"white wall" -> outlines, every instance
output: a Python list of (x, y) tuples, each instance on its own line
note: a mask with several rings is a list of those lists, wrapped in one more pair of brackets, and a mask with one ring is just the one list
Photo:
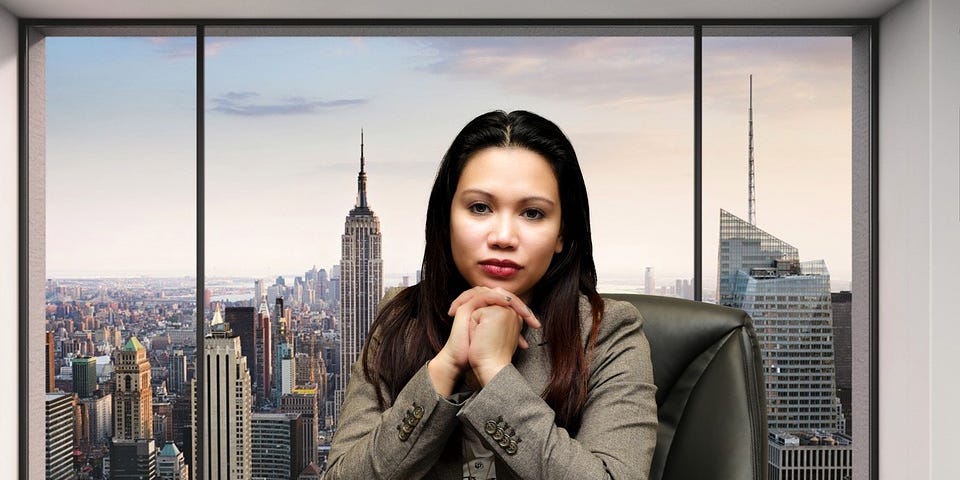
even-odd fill
[(930, 414), (929, 341), (930, 330), (929, 279), (930, 251), (929, 180), (929, 62), (924, 54), (929, 48), (926, 32), (929, 16), (929, 0), (908, 0), (883, 17), (880, 27), (880, 74), (879, 189), (880, 193), (879, 248), (879, 362), (879, 464), (882, 480), (929, 479), (929, 418)]
[(960, 382), (956, 344), (960, 334), (960, 307), (957, 302), (960, 238), (960, 99), (960, 3), (955, 0), (907, 0), (880, 19), (880, 275), (879, 456), (881, 479), (960, 479), (960, 466), (954, 457), (960, 423)]
[(0, 452), (6, 452), (0, 458), (0, 478), (17, 478), (17, 461), (18, 397), (13, 387), (18, 381), (18, 322), (18, 226), (17, 95), (17, 19), (0, 7), (0, 325), (4, 326), (0, 337), (0, 366), (0, 383), (6, 391), (0, 397)]
[(930, 23), (930, 96), (930, 203), (931, 249), (930, 265), (931, 301), (930, 371), (931, 383), (931, 479), (960, 479), (960, 463), (956, 458), (956, 450), (960, 443), (956, 440), (960, 427), (960, 347), (960, 304), (958, 298), (960, 263), (960, 151), (960, 3), (955, 0), (931, 0)]

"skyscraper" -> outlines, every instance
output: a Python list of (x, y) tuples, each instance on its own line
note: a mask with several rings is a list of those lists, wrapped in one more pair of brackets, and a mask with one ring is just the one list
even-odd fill
[(291, 391), (294, 386), (294, 373), (292, 333), (289, 318), (284, 317), (284, 303), (282, 298), (277, 298), (275, 303), (272, 334), (273, 342), (273, 354), (272, 358), (273, 368), (272, 381), (273, 385), (272, 398), (274, 405), (279, 405), (280, 396)]
[[(262, 301), (266, 296), (267, 292), (264, 283), (264, 279), (256, 279), (254, 287), (254, 308), (258, 310)], [(227, 320), (229, 323), (229, 318)]]
[(66, 480), (75, 478), (72, 455), (73, 445), (74, 415), (74, 402), (75, 396), (71, 394), (53, 394), (47, 393), (46, 398), (45, 412), (46, 434), (45, 442), (46, 447), (45, 472), (45, 479)]
[[(250, 480), (252, 475), (251, 438), (251, 412), (252, 396), (250, 374), (248, 370), (246, 357), (241, 353), (241, 339), (232, 334), (228, 324), (224, 322), (217, 309), (210, 326), (211, 332), (204, 339), (204, 354), (200, 361), (205, 383), (198, 388), (205, 401), (205, 417), (199, 422), (192, 422), (200, 428), (203, 442), (203, 478), (207, 480)], [(201, 477), (194, 472), (193, 478)], [(198, 452), (195, 445), (191, 451)], [(194, 434), (194, 442), (199, 437)]]
[(148, 480), (156, 478), (156, 447), (153, 439), (143, 439), (141, 440), (115, 440), (110, 449), (110, 480)]
[(299, 414), (302, 424), (298, 432), (299, 440), (293, 442), (302, 449), (300, 454), (293, 455), (303, 461), (297, 468), (303, 468), (306, 464), (318, 462), (317, 451), (319, 439), (319, 427), (320, 417), (318, 391), (314, 388), (301, 388), (281, 397), (280, 412), (286, 414)]
[(654, 271), (652, 267), (645, 267), (644, 284), (644, 293), (648, 295), (652, 295), (656, 294), (655, 279)]
[(752, 317), (759, 341), (764, 371), (769, 434), (768, 443), (768, 471), (771, 479), (848, 478), (852, 470), (852, 447), (850, 439), (838, 431), (844, 428), (845, 420), (836, 396), (832, 314), (829, 271), (823, 260), (800, 262), (799, 249), (756, 227), (756, 212), (753, 145), (752, 77), (749, 117), (748, 188), (748, 221), (721, 209), (718, 257), (717, 298), (719, 303), (741, 308)]
[(255, 413), (252, 417), (252, 439), (253, 473), (254, 478), (275, 479), (279, 480), (296, 479), (297, 474), (307, 465), (304, 461), (302, 444), (303, 422), (299, 414), (293, 413), (286, 414), (278, 413)]
[(153, 420), (151, 386), (150, 382), (151, 368), (145, 348), (134, 335), (126, 343), (118, 354), (116, 369), (116, 392), (114, 396), (114, 440), (136, 440), (153, 438), (152, 424)]
[(833, 354), (830, 279), (826, 265), (822, 260), (799, 262), (797, 249), (728, 212), (721, 210), (720, 235), (720, 275), (718, 279), (721, 304), (743, 309), (752, 317), (761, 347), (767, 392), (768, 423), (770, 430), (837, 429), (840, 421), (835, 396), (835, 371)]
[(153, 436), (153, 418), (151, 385), (150, 381), (151, 369), (146, 349), (133, 335), (124, 345), (117, 356), (116, 375), (116, 383), (114, 397), (114, 435), (110, 450), (111, 479), (131, 479), (154, 478), (156, 474), (156, 451)]
[(92, 397), (97, 388), (96, 358), (91, 356), (82, 356), (72, 359), (73, 390), (79, 398), (87, 398)]
[(113, 420), (113, 414), (112, 407), (113, 399), (111, 394), (106, 394), (99, 397), (94, 397), (79, 399), (79, 405), (85, 413), (84, 417), (88, 424), (88, 431), (89, 441), (94, 444), (107, 444), (112, 436)]
[(256, 367), (254, 371), (253, 380), (255, 387), (255, 396), (257, 404), (262, 405), (272, 393), (273, 361), (272, 356), (273, 346), (271, 320), (268, 304), (264, 300), (260, 306), (255, 320), (254, 345), (256, 358), (254, 363)]
[(56, 347), (52, 331), (46, 331), (45, 334), (45, 377), (46, 392), (50, 393), (56, 390), (55, 383), (56, 372), (55, 353)]
[(185, 386), (187, 371), (187, 363), (185, 354), (183, 350), (178, 349), (173, 351), (169, 358), (169, 366), (168, 389), (173, 392), (180, 394), (185, 393)]
[(833, 343), (836, 366), (836, 374), (837, 394), (840, 400), (846, 422), (845, 434), (852, 435), (852, 337), (851, 333), (852, 315), (852, 293), (849, 291), (831, 292), (831, 300), (833, 320)]
[(737, 270), (749, 271), (753, 268), (762, 268), (769, 267), (774, 259), (785, 261), (799, 261), (799, 254), (796, 248), (726, 211), (721, 209), (720, 222), (720, 243), (718, 255), (718, 287), (717, 294), (718, 304), (731, 305), (733, 293), (733, 283)]
[[(257, 342), (259, 330), (259, 311), (251, 307), (225, 307), (223, 318), (228, 325), (231, 335), (238, 337), (241, 347), (239, 354), (246, 357), (247, 366), (251, 375), (252, 388), (254, 388), (258, 379), (256, 372), (258, 371)], [(263, 298), (257, 298), (258, 304), (262, 303)]]
[(363, 135), (361, 131), (360, 170), (358, 176), (358, 191), (356, 205), (345, 219), (345, 229), (342, 238), (342, 256), (340, 266), (340, 314), (341, 356), (339, 381), (335, 395), (334, 422), (338, 421), (344, 393), (349, 380), (350, 368), (359, 356), (374, 319), (382, 293), (383, 278), (381, 250), (381, 233), (379, 219), (369, 207), (367, 202), (365, 162), (363, 150)]

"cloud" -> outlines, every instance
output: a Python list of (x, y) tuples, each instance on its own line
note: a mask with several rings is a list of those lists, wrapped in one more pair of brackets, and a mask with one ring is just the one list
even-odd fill
[(693, 43), (691, 38), (616, 37), (487, 37), (483, 38), (448, 38), (425, 40), (425, 46), (435, 51), (440, 59), (424, 68), (429, 72), (465, 80), (478, 79), (496, 82), (507, 91), (559, 99), (581, 99), (596, 106), (618, 104), (622, 105), (669, 101), (690, 97), (692, 90)]
[[(462, 37), (423, 40), (424, 48), (433, 51), (439, 59), (423, 68), (428, 72), (467, 81), (474, 79), (494, 82), (509, 92), (566, 100), (579, 100), (593, 107), (623, 107), (641, 109), (648, 105), (669, 102), (693, 102), (693, 37)], [(850, 40), (842, 37), (709, 37), (704, 39), (704, 85), (705, 103), (722, 103), (722, 108), (743, 109), (746, 86), (745, 71), (755, 73), (754, 86), (772, 88), (801, 100), (826, 97), (842, 102), (845, 97), (836, 90), (834, 79), (839, 79), (842, 89), (851, 72)]]
[[(196, 58), (196, 39), (193, 37), (148, 37), (147, 40), (155, 49), (160, 55), (169, 60), (191, 59)], [(219, 54), (233, 41), (226, 39), (222, 39), (214, 40), (206, 39), (204, 46), (204, 53), (205, 57), (211, 57)]]
[(840, 37), (709, 37), (704, 39), (704, 94), (705, 108), (731, 112), (745, 112), (748, 93), (748, 75), (753, 74), (755, 107), (774, 115), (796, 115), (798, 106), (819, 104), (821, 108), (849, 108), (852, 66), (850, 40)]
[(229, 115), (246, 116), (301, 115), (322, 113), (336, 109), (362, 105), (368, 103), (368, 99), (345, 99), (323, 100), (311, 99), (295, 96), (289, 96), (274, 100), (259, 101), (261, 96), (255, 92), (243, 91), (241, 92), (228, 92), (212, 99), (212, 111)]

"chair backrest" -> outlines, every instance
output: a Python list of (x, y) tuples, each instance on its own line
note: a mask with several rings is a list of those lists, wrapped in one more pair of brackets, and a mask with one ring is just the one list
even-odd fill
[(658, 438), (649, 478), (653, 480), (700, 480), (767, 479), (767, 426), (764, 382), (760, 350), (750, 317), (742, 310), (694, 301), (639, 294), (606, 294), (602, 296), (632, 302), (643, 316), (645, 334), (650, 344), (659, 418)]

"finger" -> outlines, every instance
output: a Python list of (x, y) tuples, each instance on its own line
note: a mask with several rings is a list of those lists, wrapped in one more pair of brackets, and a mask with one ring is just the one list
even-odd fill
[(518, 339), (518, 347), (525, 350), (529, 348), (529, 344), (528, 343), (522, 335), (520, 335)]
[(521, 298), (514, 296), (511, 292), (499, 287), (494, 289), (494, 293), (498, 293), (504, 296), (504, 299), (509, 306), (515, 311), (526, 324), (533, 328), (541, 328), (541, 324), (532, 311)]
[(463, 292), (453, 301), (449, 310), (448, 311), (448, 315), (454, 315), (457, 310), (461, 306), (473, 298), (481, 292), (490, 290), (486, 287), (473, 287)]
[(450, 314), (460, 307), (467, 305), (477, 308), (494, 305), (498, 305), (511, 308), (523, 319), (526, 324), (533, 328), (539, 329), (542, 325), (530, 308), (518, 297), (514, 294), (500, 287), (492, 289), (484, 287), (474, 287), (460, 295), (452, 304)]

